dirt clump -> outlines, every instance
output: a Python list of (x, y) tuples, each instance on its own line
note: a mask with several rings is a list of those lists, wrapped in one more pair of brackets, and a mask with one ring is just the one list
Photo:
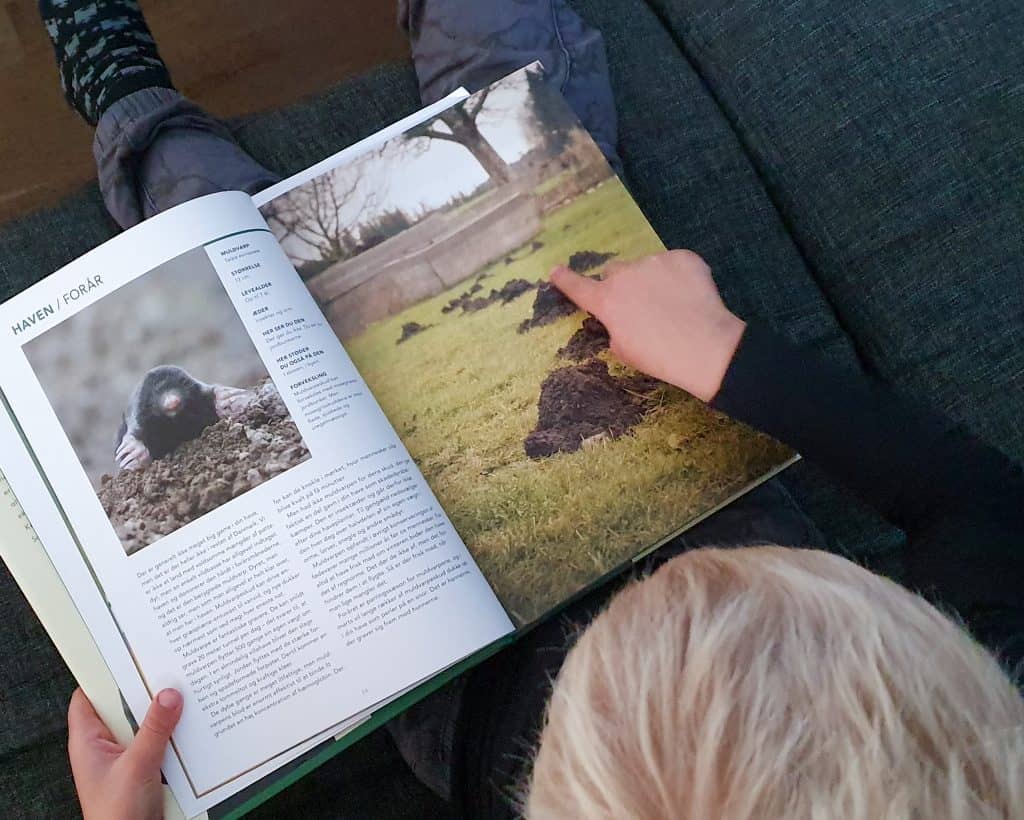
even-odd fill
[(140, 470), (102, 476), (98, 497), (127, 553), (133, 553), (309, 458), (310, 454), (273, 383), (266, 380), (254, 388), (256, 396), (249, 406), (234, 418), (220, 420), (203, 431), (198, 438), (185, 443), (168, 455)]
[(461, 307), (465, 307), (466, 303), (472, 300), (475, 294), (482, 290), (481, 277), (476, 278), (474, 283), (470, 288), (448, 302), (442, 309), (442, 313), (448, 313)]
[(447, 303), (442, 309), (442, 313), (449, 313), (456, 309), (461, 308), (464, 313), (470, 313), (478, 311), (499, 300), (506, 303), (536, 286), (522, 279), (512, 279), (499, 290), (492, 289), (489, 295), (485, 297), (474, 296), (484, 288), (480, 282), (483, 277), (479, 277), (469, 289)]
[(482, 289), (479, 283), (475, 284), (470, 290), (449, 302), (441, 311), (449, 312), (457, 307), (461, 307), (463, 313), (472, 313), (483, 309), (497, 302), (507, 304), (527, 292), (537, 287), (539, 283), (532, 283), (524, 279), (518, 278), (507, 281), (500, 289), (492, 289), (486, 297), (472, 295)]
[(441, 308), (442, 312), (446, 314), (451, 312), (463, 306), (466, 301), (471, 298), (468, 293), (464, 293), (459, 296), (451, 300)]
[(660, 386), (657, 381), (643, 376), (617, 377), (610, 374), (606, 363), (598, 359), (593, 359), (582, 364), (561, 368), (550, 373), (542, 384), (538, 407), (538, 423), (524, 441), (526, 456), (536, 459), (560, 453), (573, 453), (590, 441), (618, 438), (634, 427), (651, 408), (650, 394)]
[[(531, 317), (519, 324), (518, 333), (524, 333), (535, 327), (550, 324), (560, 318), (577, 312), (577, 307), (550, 282), (541, 282), (538, 287)], [(599, 274), (586, 274), (586, 271), (599, 267), (617, 254), (613, 253), (600, 253), (593, 251), (579, 251), (572, 254), (568, 262), (568, 267), (575, 272), (587, 275), (592, 279), (599, 280)]]
[(567, 266), (573, 271), (577, 273), (582, 273), (600, 267), (616, 256), (616, 253), (604, 253), (592, 251), (580, 251), (571, 255)]
[(540, 282), (531, 282), (521, 278), (517, 278), (508, 281), (501, 288), (497, 290), (492, 289), (488, 298), (492, 301), (499, 301), (503, 304), (507, 304), (524, 294), (539, 287)]
[(550, 324), (560, 318), (571, 315), (577, 312), (577, 307), (550, 282), (541, 282), (538, 286), (531, 316), (519, 325), (518, 330), (520, 334), (527, 332), (533, 328)]
[(462, 303), (462, 309), (463, 313), (473, 313), (483, 309), (492, 304), (491, 300), (485, 297), (476, 297)]
[(608, 349), (610, 342), (608, 331), (600, 321), (593, 317), (588, 316), (584, 321), (580, 329), (573, 335), (565, 346), (558, 351), (558, 355), (563, 358), (578, 362), (584, 361), (596, 355), (602, 351)]
[(426, 325), (416, 322), (408, 322), (403, 324), (401, 336), (396, 340), (396, 344), (400, 344), (432, 327), (434, 325)]

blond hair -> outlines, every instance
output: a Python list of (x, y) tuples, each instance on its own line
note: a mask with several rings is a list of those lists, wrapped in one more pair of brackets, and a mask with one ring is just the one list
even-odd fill
[(994, 659), (956, 625), (922, 599), (840, 557), (821, 552), (770, 547), (697, 550), (670, 561), (647, 580), (625, 588), (595, 620), (569, 654), (554, 688), (525, 806), (528, 820), (769, 820), (773, 818), (966, 820), (1024, 817), (1024, 701)]

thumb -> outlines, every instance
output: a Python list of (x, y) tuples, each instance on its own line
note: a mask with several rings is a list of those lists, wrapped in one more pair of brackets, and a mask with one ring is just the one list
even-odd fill
[(602, 286), (600, 282), (578, 274), (563, 266), (559, 266), (551, 272), (551, 281), (563, 294), (580, 308), (600, 318), (602, 303)]
[(183, 703), (182, 695), (176, 689), (163, 689), (153, 700), (139, 729), (125, 754), (125, 758), (142, 773), (155, 775), (158, 773), (171, 735), (181, 716)]

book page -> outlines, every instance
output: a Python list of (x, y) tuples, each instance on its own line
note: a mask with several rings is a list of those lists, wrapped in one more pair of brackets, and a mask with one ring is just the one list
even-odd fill
[(524, 627), (790, 464), (794, 455), (780, 444), (714, 412), (697, 400), (627, 368), (612, 355), (603, 325), (581, 314), (547, 280), (556, 264), (599, 278), (612, 265), (664, 251), (664, 245), (562, 97), (535, 64), (516, 72), (385, 142), (315, 176), (301, 175), (273, 188), (273, 198), (260, 197), (260, 209), (516, 624)]
[(186, 706), (164, 772), (185, 814), (195, 814), (263, 776), (275, 766), (344, 728), (343, 723), (509, 632), (511, 624), (374, 398), (247, 195), (228, 193), (203, 198), (160, 215), (88, 254), (0, 307), (0, 385), (26, 448), (3, 449), (3, 468), (138, 721), (156, 690), (172, 685), (184, 691)]

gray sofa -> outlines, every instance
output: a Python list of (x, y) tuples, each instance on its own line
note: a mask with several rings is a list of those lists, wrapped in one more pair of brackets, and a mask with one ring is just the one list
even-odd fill
[[(711, 262), (729, 304), (743, 316), (765, 320), (791, 337), (936, 406), (1017, 458), (1024, 458), (1024, 93), (1019, 46), (1024, 40), (1024, 7), (1016, 0), (875, 0), (853, 4), (821, 0), (783, 3), (701, 0), (580, 0), (573, 5), (605, 34), (620, 114), (621, 150), (632, 193), (668, 245), (693, 248)], [(74, 684), (5, 569), (0, 576), (0, 809), (2, 817), (69, 817), (78, 813), (65, 753), (65, 708)], [(237, 123), (237, 137), (259, 160), (283, 173), (294, 172), (419, 107), (412, 67), (402, 64), (382, 68), (309, 101)], [(386, 735), (377, 732), (255, 812), (265, 817), (444, 818), (448, 810), (406, 772)], [(57, 206), (0, 226), (0, 297), (4, 299), (111, 236), (115, 230), (92, 186)], [(899, 578), (902, 535), (832, 484), (813, 465), (799, 464), (784, 479), (835, 548)]]

